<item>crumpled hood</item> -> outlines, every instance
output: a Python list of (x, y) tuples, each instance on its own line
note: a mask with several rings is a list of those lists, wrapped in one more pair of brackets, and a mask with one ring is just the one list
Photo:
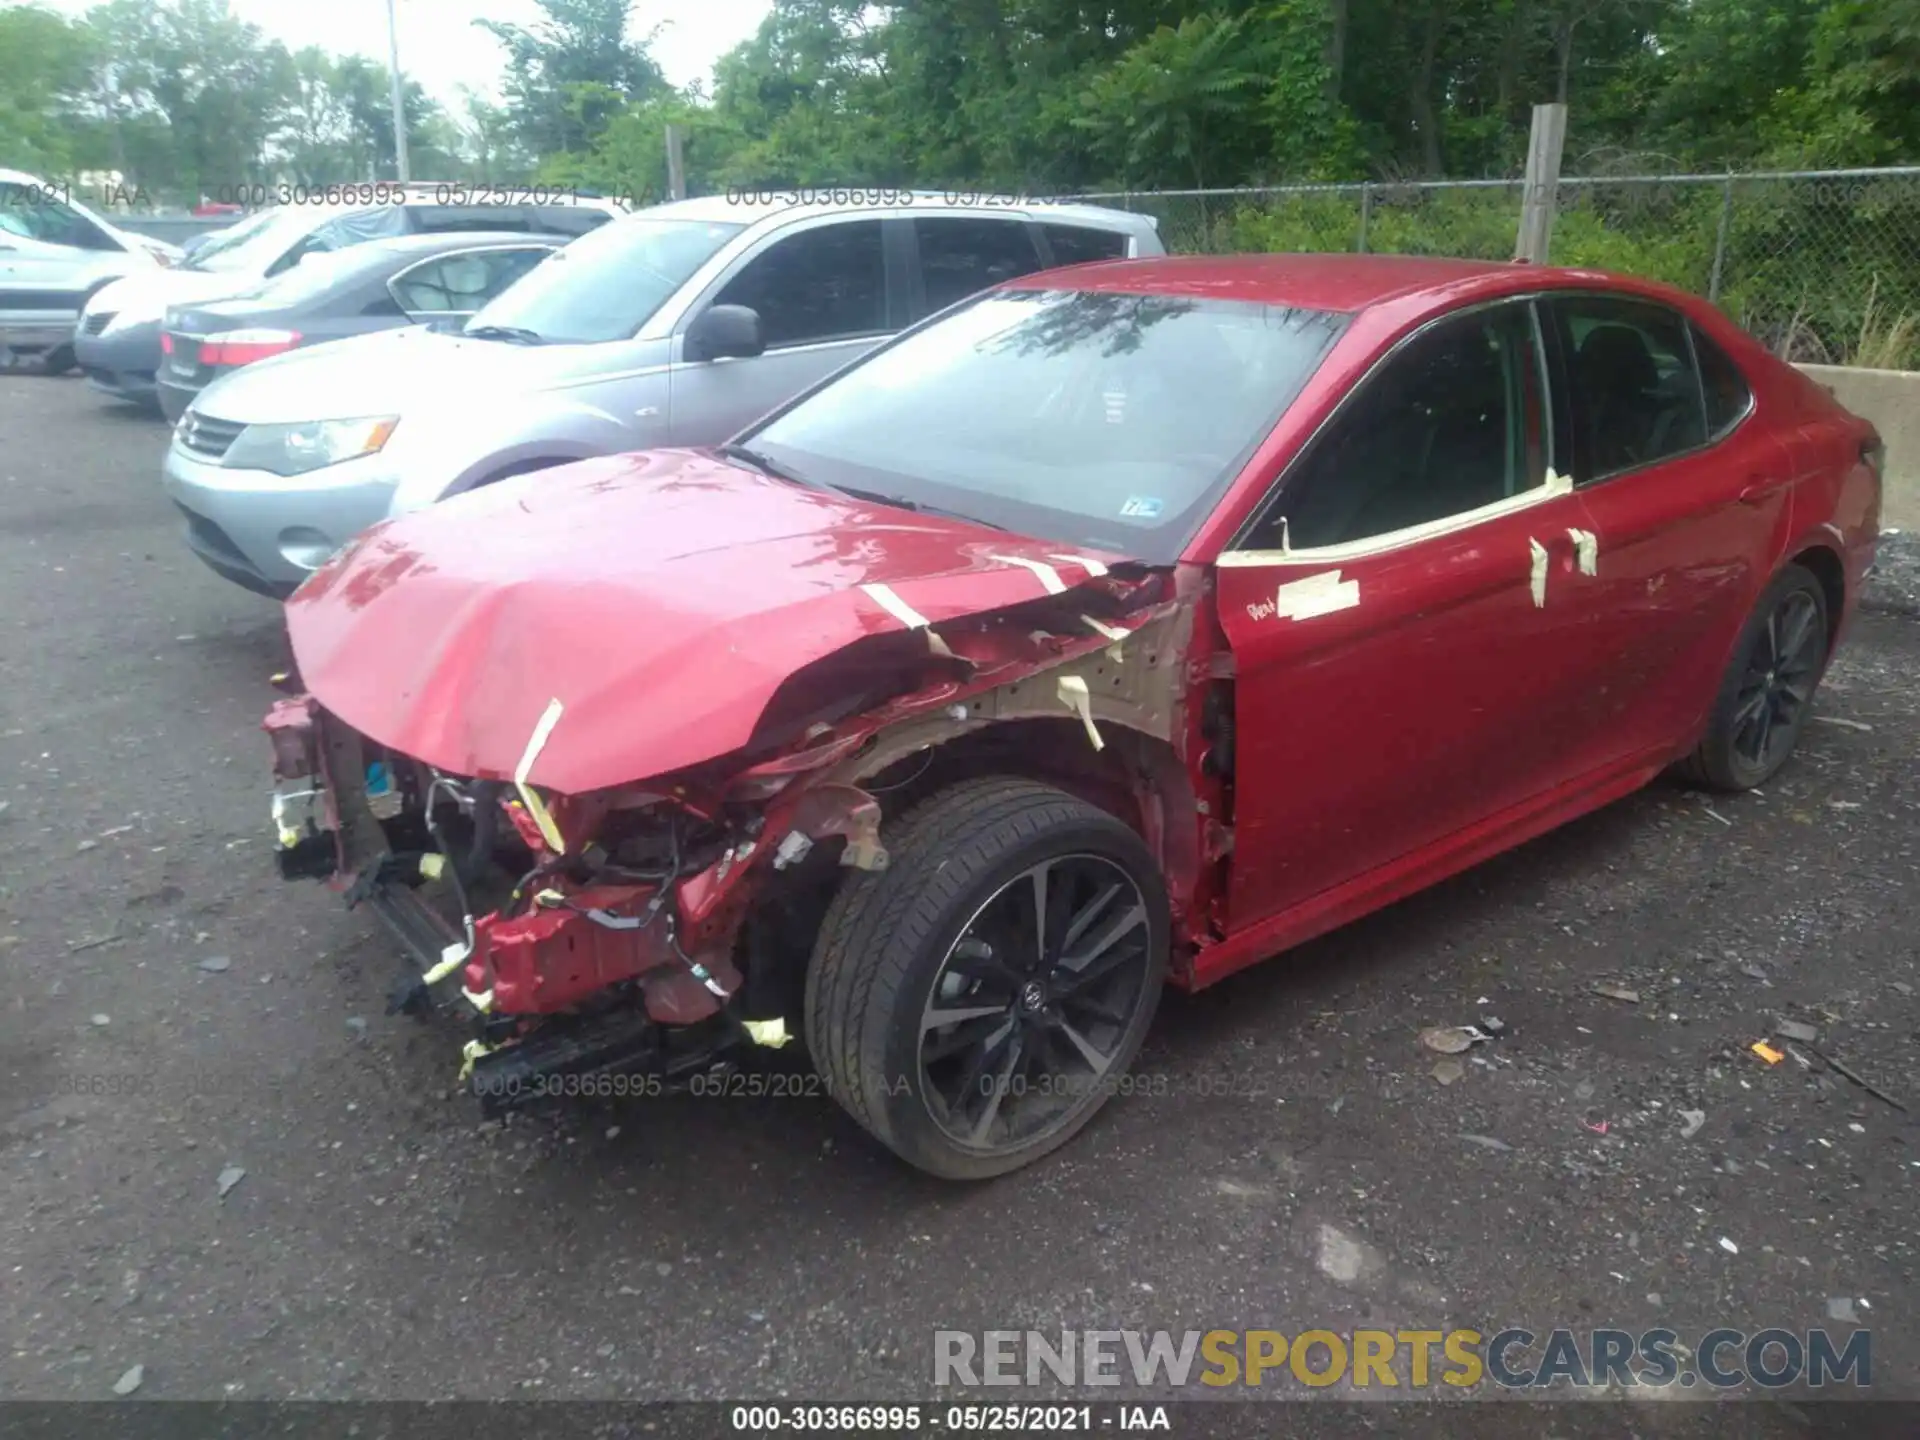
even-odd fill
[(493, 340), (477, 340), (416, 326), (373, 332), (293, 351), (238, 369), (210, 386), (194, 408), (221, 419), (248, 424), (296, 423), (305, 420), (413, 413), (425, 405), (447, 404), (468, 412), (489, 393), (507, 392), (523, 403), (527, 393), (571, 374), (580, 364), (581, 346), (528, 346)]
[(513, 774), (551, 700), (564, 707), (529, 774), (533, 783), (577, 794), (663, 774), (745, 745), (772, 694), (791, 672), (871, 634), (1003, 608), (1084, 583), (1116, 559), (787, 484), (701, 451), (656, 451), (590, 460), (505, 481), (373, 528), (317, 572), (287, 603), (287, 619), (301, 679), (322, 705), (371, 738), (448, 772), (500, 778)]

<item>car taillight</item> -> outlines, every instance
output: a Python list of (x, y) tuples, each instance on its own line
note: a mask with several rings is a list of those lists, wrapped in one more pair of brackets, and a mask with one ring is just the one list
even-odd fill
[(163, 332), (160, 338), (160, 350), (163, 355), (171, 355), (174, 349), (171, 333)]
[(282, 353), (296, 346), (301, 338), (299, 333), (284, 329), (254, 328), (219, 333), (205, 337), (201, 342), (200, 363), (204, 366), (241, 366)]

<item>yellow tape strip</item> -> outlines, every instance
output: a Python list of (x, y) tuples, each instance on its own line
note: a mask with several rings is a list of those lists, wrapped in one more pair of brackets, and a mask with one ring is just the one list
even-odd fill
[(537, 723), (514, 774), (514, 783), (519, 794), (549, 847), (556, 854), (565, 854), (564, 839), (544, 803), (528, 784), (527, 779), (533, 766), (561, 717), (564, 707), (561, 699), (553, 698)]

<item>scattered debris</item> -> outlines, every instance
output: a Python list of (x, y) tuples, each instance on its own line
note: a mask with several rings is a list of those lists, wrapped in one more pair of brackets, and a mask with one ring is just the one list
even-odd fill
[(243, 1167), (235, 1166), (228, 1166), (221, 1171), (217, 1178), (217, 1197), (223, 1200), (234, 1187), (238, 1185), (247, 1173)]
[(105, 1027), (111, 1024), (111, 1017), (105, 1013), (96, 1013), (90, 1016), (90, 1023), (96, 1027)]
[(608, 1142), (618, 1138), (621, 1132), (621, 1127), (617, 1125), (607, 1127), (604, 1133), (604, 1137)]
[(1709, 806), (1702, 806), (1704, 813), (1725, 826), (1731, 827), (1733, 822)]
[(1491, 1038), (1489, 1034), (1474, 1026), (1442, 1027), (1426, 1028), (1419, 1033), (1419, 1042), (1427, 1048), (1442, 1054), (1453, 1055), (1465, 1052), (1475, 1044)]
[(1691, 1139), (1703, 1126), (1707, 1115), (1701, 1110), (1684, 1110), (1678, 1112), (1683, 1123), (1680, 1138)]
[(1906, 982), (1894, 981), (1891, 987), (1898, 993), (1909, 996), (1914, 993), (1914, 987)]
[(215, 974), (227, 972), (231, 965), (230, 957), (222, 955), (215, 955), (204, 958), (197, 962), (197, 968), (203, 972)]
[(87, 839), (80, 842), (76, 845), (76, 853), (86, 853), (99, 848), (99, 841), (94, 839)]
[(144, 1368), (142, 1364), (135, 1364), (123, 1373), (112, 1387), (113, 1394), (123, 1397), (133, 1394), (140, 1388), (144, 1379)]
[(1494, 1137), (1477, 1134), (1463, 1134), (1459, 1137), (1464, 1141), (1491, 1150), (1502, 1153), (1510, 1153), (1514, 1149), (1511, 1145)]
[(1815, 1027), (1801, 1022), (1785, 1019), (1779, 1019), (1774, 1028), (1774, 1034), (1783, 1039), (1810, 1045), (1819, 1039), (1819, 1030)]
[(1504, 1021), (1494, 1016), (1484, 1014), (1481, 1018), (1480, 1027), (1492, 1036), (1497, 1037), (1503, 1034), (1507, 1028)]
[(1813, 717), (1815, 722), (1844, 728), (1861, 732), (1872, 732), (1873, 726), (1859, 721), (1835, 716), (1817, 715)]
[(69, 946), (69, 953), (73, 954), (98, 948), (116, 941), (121, 937), (117, 928), (104, 936), (82, 940)]
[(1594, 993), (1604, 997), (1635, 1005), (1640, 1002), (1641, 996), (1637, 990), (1627, 987), (1604, 982), (1597, 982), (1590, 987)]
[(1812, 1053), (1845, 1078), (1890, 1106), (1905, 1113), (1907, 1109), (1906, 1105), (1867, 1081), (1839, 1060), (1818, 1050), (1813, 1050)]
[(1718, 1239), (1718, 1246), (1728, 1254), (1736, 1255), (1739, 1253), (1737, 1245), (1729, 1238), (1723, 1236)]
[(1769, 1065), (1776, 1065), (1786, 1058), (1784, 1053), (1772, 1047), (1765, 1040), (1754, 1041), (1750, 1048), (1753, 1052)]
[(1610, 1128), (1610, 1122), (1603, 1120), (1596, 1123), (1583, 1120), (1582, 1124), (1584, 1128), (1595, 1134), (1605, 1136)]
[(1465, 1067), (1458, 1059), (1449, 1058), (1437, 1061), (1432, 1072), (1433, 1078), (1443, 1086), (1451, 1085), (1464, 1077)]
[(1841, 1323), (1858, 1324), (1859, 1320), (1852, 1297), (1829, 1297), (1826, 1308), (1827, 1318)]
[(1769, 981), (1769, 977), (1766, 971), (1757, 965), (1747, 965), (1741, 967), (1740, 973), (1750, 978), (1764, 983)]
[(368, 1023), (365, 1017), (356, 1015), (347, 1017), (346, 1026), (356, 1040), (365, 1040), (367, 1032)]

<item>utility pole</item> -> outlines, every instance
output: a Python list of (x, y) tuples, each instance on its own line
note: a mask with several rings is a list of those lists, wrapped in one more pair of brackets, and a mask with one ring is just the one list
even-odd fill
[(387, 0), (390, 64), (390, 89), (397, 180), (404, 183), (411, 179), (407, 136), (403, 102), (403, 88), (399, 62), (396, 14), (396, 0)]

